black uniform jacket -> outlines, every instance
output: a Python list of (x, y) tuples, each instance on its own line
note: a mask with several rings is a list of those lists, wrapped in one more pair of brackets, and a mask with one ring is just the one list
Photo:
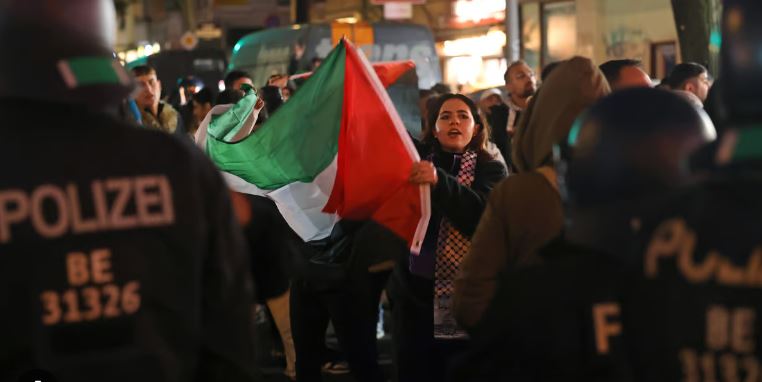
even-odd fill
[(163, 133), (124, 125), (106, 116), (73, 106), (3, 100), (0, 109), (0, 381), (13, 381), (26, 370), (38, 368), (50, 371), (61, 381), (151, 381), (248, 380), (254, 379), (252, 326), (250, 310), (253, 291), (244, 241), (232, 215), (227, 189), (214, 166), (191, 144)]
[(762, 370), (762, 266), (762, 177), (757, 167), (736, 166), (722, 169), (706, 181), (659, 199), (643, 211), (630, 242), (622, 242), (620, 251), (603, 253), (557, 240), (540, 251), (541, 264), (504, 272), (494, 300), (474, 333), (472, 349), (453, 369), (452, 381), (510, 380), (515, 381), (644, 381), (759, 380)]

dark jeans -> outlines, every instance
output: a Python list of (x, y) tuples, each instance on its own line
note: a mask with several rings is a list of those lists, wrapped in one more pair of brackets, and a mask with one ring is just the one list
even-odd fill
[(382, 275), (363, 272), (358, 276), (352, 277), (340, 288), (318, 291), (306, 280), (296, 280), (292, 285), (290, 304), (292, 331), (296, 353), (296, 362), (297, 380), (301, 382), (321, 381), (321, 366), (325, 360), (325, 335), (329, 320), (332, 322), (340, 346), (346, 355), (351, 371), (359, 382), (383, 382), (383, 377), (377, 362), (378, 355), (376, 343), (376, 325), (378, 314), (378, 302), (387, 278)]
[(401, 263), (395, 269), (388, 286), (387, 292), (390, 300), (393, 321), (392, 326), (394, 354), (396, 368), (397, 382), (444, 382), (448, 366), (455, 356), (465, 349), (467, 344), (467, 340), (435, 340), (433, 334), (433, 281), (428, 279), (410, 274), (405, 263)]

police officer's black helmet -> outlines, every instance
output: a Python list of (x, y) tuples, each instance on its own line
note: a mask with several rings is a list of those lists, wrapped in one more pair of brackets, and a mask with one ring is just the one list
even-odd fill
[(655, 192), (676, 186), (688, 179), (690, 154), (715, 138), (716, 134), (712, 122), (704, 112), (671, 91), (647, 88), (637, 88), (616, 92), (598, 102), (576, 121), (569, 135), (569, 159), (565, 161), (563, 183), (567, 200), (571, 205), (581, 208), (592, 207), (640, 197), (645, 193)]
[(133, 88), (131, 78), (115, 58), (113, 51), (116, 35), (116, 24), (113, 0), (0, 0), (0, 45), (3, 49), (0, 59), (0, 99), (18, 99), (77, 104), (98, 108), (115, 104), (127, 97)]

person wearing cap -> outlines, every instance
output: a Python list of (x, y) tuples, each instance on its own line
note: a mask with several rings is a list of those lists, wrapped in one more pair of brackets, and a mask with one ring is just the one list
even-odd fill
[(522, 112), (526, 109), (530, 97), (535, 94), (537, 87), (537, 81), (534, 71), (523, 61), (519, 60), (514, 62), (509, 65), (505, 73), (505, 87), (508, 92), (508, 96), (504, 103), (492, 107), (488, 115), (488, 123), (491, 128), (491, 133), (490, 140), (496, 144), (502, 155), (509, 162), (509, 171), (513, 166), (511, 162), (511, 140), (514, 133)]
[[(691, 183), (692, 177), (687, 165), (690, 155), (714, 138), (714, 127), (703, 112), (677, 95), (655, 89), (639, 88), (616, 92), (594, 105), (577, 123), (557, 152), (557, 167), (566, 209), (566, 233), (536, 251), (536, 261), (519, 268), (508, 269), (501, 277), (499, 287), (483, 319), (473, 331), (473, 345), (457, 367), (453, 381), (535, 380), (624, 381), (679, 381), (685, 374), (653, 370), (654, 363), (676, 367), (686, 361), (682, 349), (702, 343), (696, 335), (706, 333), (702, 317), (706, 312), (692, 308), (695, 300), (710, 298), (691, 294), (691, 300), (682, 299), (690, 289), (687, 284), (675, 289), (659, 291), (662, 283), (642, 280), (654, 265), (649, 257), (652, 250), (633, 252), (646, 217), (664, 207), (661, 202), (667, 195)], [(654, 248), (663, 256), (672, 256), (678, 246), (665, 244)], [(695, 331), (693, 337), (682, 337), (684, 327)], [(674, 237), (664, 236), (653, 239), (671, 241)], [(691, 365), (683, 363), (686, 373), (691, 373)], [(680, 309), (693, 309), (689, 315)]]
[(492, 88), (484, 91), (480, 95), (478, 104), (480, 113), (482, 114), (482, 117), (486, 117), (489, 113), (491, 108), (500, 104), (503, 103), (502, 95), (499, 89)]
[[(480, 118), (485, 122), (484, 128), (491, 132), (493, 128), (489, 124), (491, 108), (495, 106), (503, 104), (502, 94), (499, 89), (492, 88), (484, 91), (480, 94), (478, 105)], [(488, 140), (486, 150), (494, 157), (502, 163), (506, 165), (506, 161), (497, 145), (491, 141)]]
[(161, 100), (162, 85), (154, 68), (147, 65), (142, 65), (132, 68), (132, 72), (138, 84), (139, 91), (135, 97), (135, 101), (140, 108), (143, 126), (149, 128), (159, 130), (168, 133), (175, 133), (180, 126), (179, 131), (184, 131), (185, 129), (182, 123), (182, 119), (179, 112), (169, 104)]
[(41, 368), (60, 381), (257, 381), (258, 373), (254, 366), (254, 338), (251, 308), (254, 294), (245, 243), (232, 211), (228, 191), (217, 169), (191, 144), (151, 129), (137, 129), (116, 119), (118, 107), (134, 88), (133, 80), (113, 56), (116, 19), (112, 0), (69, 0), (63, 13), (60, 2), (35, 0), (0, 1), (0, 44), (15, 53), (0, 58), (0, 186), (0, 381), (52, 380), (29, 371)]
[(687, 62), (679, 64), (674, 67), (666, 81), (672, 90), (680, 90), (689, 92), (694, 94), (701, 102), (705, 102), (712, 84), (707, 70), (703, 65), (691, 62)]

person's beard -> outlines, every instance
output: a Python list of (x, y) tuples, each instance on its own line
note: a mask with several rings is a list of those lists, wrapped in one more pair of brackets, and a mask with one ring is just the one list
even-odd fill
[(531, 96), (536, 92), (535, 88), (530, 85), (532, 84), (528, 84), (525, 88), (521, 95), (523, 99), (524, 98), (525, 99)]

